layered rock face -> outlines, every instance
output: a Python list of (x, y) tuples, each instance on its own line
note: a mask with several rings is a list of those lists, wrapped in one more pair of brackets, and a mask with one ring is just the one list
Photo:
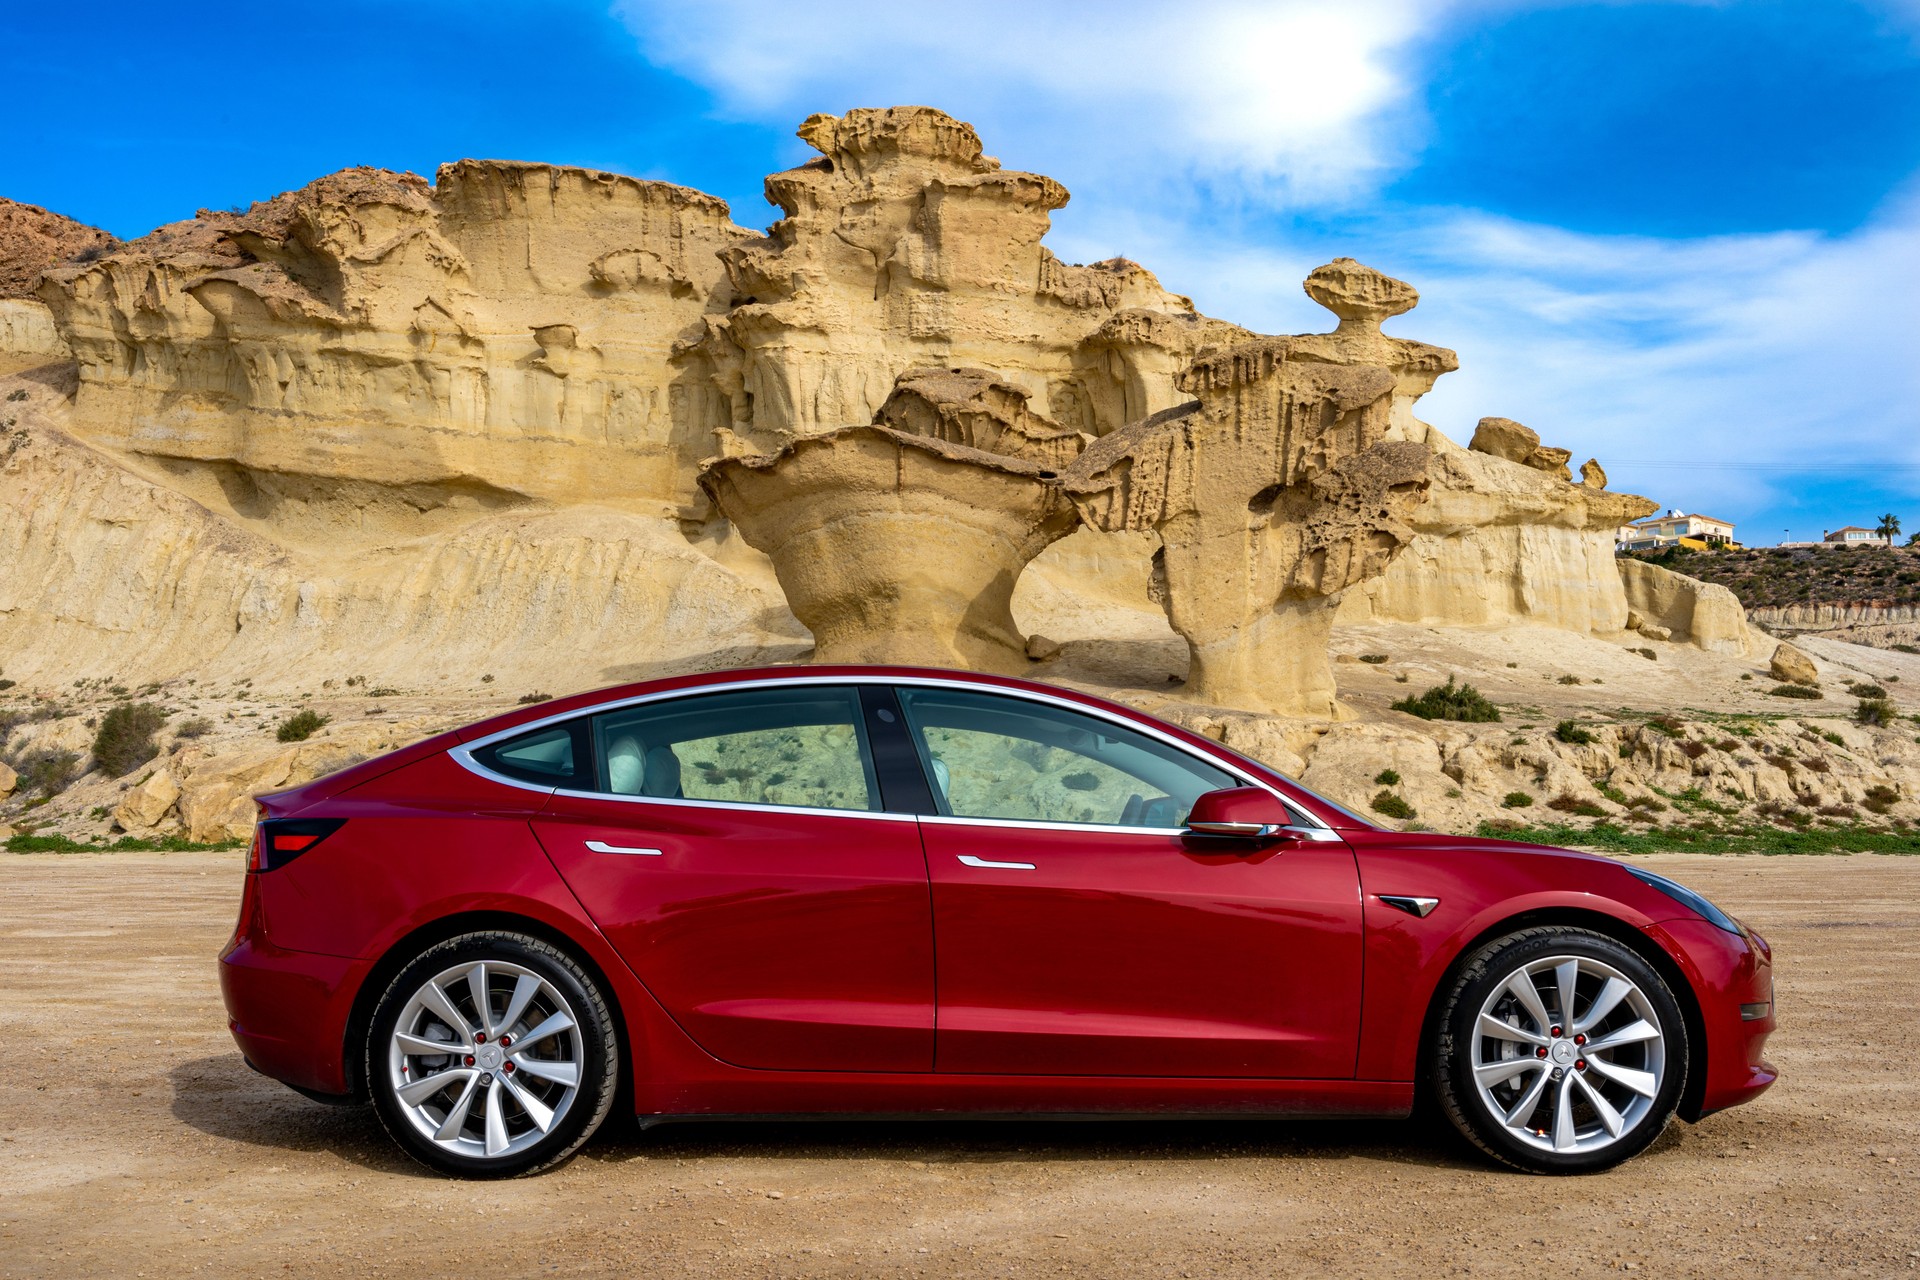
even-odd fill
[(970, 127), (932, 109), (908, 107), (811, 116), (798, 132), (823, 158), (766, 179), (766, 195), (785, 215), (765, 236), (733, 245), (723, 255), (736, 303), (700, 346), (731, 395), (731, 426), (757, 450), (781, 446), (794, 435), (873, 421), (903, 370), (925, 366), (982, 366), (1025, 392), (1034, 413), (1070, 430), (1099, 434), (1178, 402), (1175, 375), (1202, 348), (1248, 336), (1244, 330), (1197, 315), (1187, 298), (1168, 293), (1145, 268), (1120, 258), (1084, 267), (1062, 263), (1041, 244), (1053, 211), (1068, 202), (1068, 192), (1050, 177), (1002, 170)]
[(69, 259), (97, 256), (119, 242), (108, 233), (38, 207), (0, 198), (0, 373), (71, 359), (46, 306), (33, 295), (47, 270)]
[[(1192, 649), (1191, 696), (1326, 715), (1335, 708), (1323, 644), (1333, 616), (1469, 624), (1522, 620), (1615, 633), (1629, 612), (1610, 546), (1612, 526), (1652, 505), (1606, 491), (1596, 465), (1571, 484), (1563, 456), (1514, 423), (1467, 451), (1417, 419), (1414, 402), (1457, 363), (1452, 352), (1380, 331), (1418, 299), (1411, 287), (1345, 258), (1314, 271), (1305, 288), (1339, 317), (1333, 332), (1267, 340), (1200, 314), (1134, 262), (1063, 264), (1041, 242), (1067, 192), (1049, 177), (1002, 170), (969, 126), (926, 107), (811, 116), (799, 131), (820, 158), (766, 181), (783, 216), (762, 236), (736, 225), (722, 201), (685, 188), (578, 168), (466, 159), (435, 176), (348, 169), (240, 213), (207, 212), (129, 243), (63, 241), (8, 278), (37, 294), (0, 317), (0, 354), (17, 368), (70, 359), (69, 372), (35, 382), (12, 430), (0, 534), (13, 571), (0, 586), (0, 630), (12, 671), (158, 678), (204, 667), (452, 680), (519, 665), (577, 684), (685, 662), (795, 655), (811, 628), (819, 657), (892, 657), (1017, 670), (1026, 645), (1009, 604), (1024, 567), (1041, 555), (1056, 617), (1095, 619), (1145, 589), (1156, 546), (1163, 602)], [(1080, 528), (1062, 476), (1079, 475)]]
[(1067, 484), (1088, 523), (1111, 532), (1153, 530), (1163, 541), (1157, 573), (1170, 623), (1191, 645), (1190, 694), (1214, 705), (1322, 716), (1338, 713), (1327, 644), (1339, 596), (1349, 587), (1377, 575), (1413, 534), (1404, 521), (1426, 488), (1426, 446), (1387, 438), (1395, 391), (1394, 375), (1382, 367), (1331, 365), (1293, 358), (1290, 339), (1269, 339), (1194, 362), (1182, 385), (1199, 396), (1198, 405), (1167, 411), (1101, 439), (1069, 469)]
[[(215, 509), (237, 510), (254, 491), (297, 482), (315, 497), (341, 482), (465, 492), (493, 501), (612, 502), (668, 514), (689, 498), (687, 481), (725, 407), (700, 359), (673, 355), (731, 297), (717, 251), (749, 234), (732, 224), (723, 201), (668, 184), (543, 165), (465, 161), (442, 168), (433, 187), (414, 175), (359, 169), (331, 175), (240, 215), (205, 213), (85, 262), (54, 269), (39, 287), (80, 367), (75, 423), (96, 444), (164, 462)], [(358, 495), (349, 489), (334, 496), (342, 521), (352, 521)]]

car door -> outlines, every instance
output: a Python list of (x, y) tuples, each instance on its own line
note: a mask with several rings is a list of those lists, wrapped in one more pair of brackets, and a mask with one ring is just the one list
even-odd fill
[[(716, 1058), (744, 1067), (802, 1070), (917, 1072), (930, 1070), (934, 1046), (934, 977), (928, 878), (914, 818), (887, 811), (872, 752), (862, 691), (852, 686), (786, 683), (673, 697), (605, 710), (573, 726), (575, 750), (592, 761), (585, 784), (563, 785), (533, 825), (538, 838), (603, 932), (688, 1035)], [(867, 692), (891, 706), (887, 689)]]
[(899, 691), (912, 739), (931, 778), (938, 813), (921, 819), (933, 890), (939, 1002), (936, 1069), (942, 1072), (1184, 1077), (1347, 1078), (1355, 1071), (1361, 992), (1361, 904), (1355, 856), (1339, 839), (1255, 846), (1182, 834), (1186, 813), (1198, 795), (1245, 781), (1179, 745), (1060, 703), (954, 688), (902, 686)]

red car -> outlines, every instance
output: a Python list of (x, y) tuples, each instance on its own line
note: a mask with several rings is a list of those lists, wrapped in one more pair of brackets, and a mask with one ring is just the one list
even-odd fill
[(231, 1030), (250, 1064), (314, 1098), (372, 1101), (398, 1143), (431, 1167), (477, 1177), (530, 1172), (566, 1158), (624, 1101), (646, 1122), (703, 1116), (960, 1114), (1406, 1116), (1422, 1090), (1486, 1153), (1527, 1171), (1581, 1172), (1610, 1166), (1648, 1145), (1676, 1110), (1688, 1120), (1753, 1098), (1775, 1079), (1761, 1047), (1774, 1025), (1769, 948), (1760, 937), (1681, 885), (1602, 857), (1493, 840), (1387, 831), (1220, 744), (1106, 700), (1017, 680), (934, 670), (813, 667), (715, 673), (644, 683), (524, 708), (263, 799), (237, 928), (219, 963)]

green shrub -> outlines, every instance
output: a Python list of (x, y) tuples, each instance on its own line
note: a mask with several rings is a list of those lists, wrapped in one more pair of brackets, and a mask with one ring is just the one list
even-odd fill
[(1893, 703), (1883, 698), (1862, 698), (1858, 701), (1854, 714), (1855, 723), (1870, 727), (1889, 726), (1899, 718), (1899, 714)]
[(1515, 791), (1507, 794), (1502, 801), (1502, 807), (1512, 809), (1529, 807), (1534, 803), (1533, 798), (1530, 794), (1520, 791)]
[(1877, 784), (1866, 789), (1862, 803), (1872, 813), (1884, 815), (1899, 798), (1897, 791), (1883, 784)]
[(1569, 794), (1563, 794), (1548, 802), (1548, 807), (1557, 811), (1579, 816), (1604, 817), (1606, 812), (1602, 807), (1595, 803)]
[(1582, 684), (1580, 677), (1571, 674), (1560, 676), (1557, 683), (1567, 686), (1574, 686)]
[(553, 695), (537, 691), (522, 695), (517, 700), (518, 705), (530, 705), (540, 703), (551, 699)]
[(1389, 787), (1397, 785), (1402, 781), (1401, 776), (1394, 770), (1390, 768), (1382, 771), (1373, 780), (1378, 784)]
[(0, 678), (0, 691), (13, 688), (16, 684), (15, 680)]
[(1591, 744), (1595, 739), (1591, 733), (1578, 725), (1574, 720), (1561, 720), (1555, 728), (1555, 737), (1565, 743), (1578, 745), (1583, 744)]
[(1896, 643), (1890, 646), (1894, 650), (1905, 653), (1912, 654), (1920, 654), (1920, 647), (1911, 644), (1903, 643)]
[(181, 722), (174, 727), (173, 733), (176, 740), (188, 740), (202, 737), (212, 730), (213, 726), (209, 719), (202, 717), (194, 717)]
[(123, 703), (110, 708), (101, 719), (91, 748), (95, 764), (111, 776), (123, 776), (155, 756), (159, 750), (155, 735), (165, 722), (166, 711), (150, 703)]
[(1403, 711), (1424, 719), (1470, 722), (1497, 722), (1502, 718), (1499, 709), (1469, 684), (1457, 684), (1450, 675), (1444, 685), (1432, 687), (1421, 695), (1400, 700), (1392, 703), (1392, 709)]
[(308, 708), (296, 713), (280, 724), (276, 732), (276, 739), (282, 743), (304, 741), (329, 722), (330, 717), (322, 716)]
[(1824, 696), (1818, 689), (1813, 687), (1794, 684), (1781, 684), (1767, 691), (1769, 695), (1779, 697), (1817, 700)]
[(1888, 697), (1887, 691), (1877, 684), (1860, 683), (1849, 686), (1848, 692), (1859, 699), (1868, 700), (1878, 699), (1883, 700)]
[(1382, 789), (1372, 798), (1371, 807), (1374, 811), (1389, 817), (1402, 820), (1411, 819), (1417, 816), (1417, 811), (1403, 798), (1390, 790)]
[(1098, 777), (1092, 773), (1083, 771), (1065, 775), (1061, 780), (1062, 785), (1068, 789), (1079, 791), (1089, 791), (1098, 790), (1100, 783)]
[(1359, 656), (1359, 661), (1369, 664), (1378, 665), (1386, 663), (1389, 659), (1389, 655), (1385, 654), (1363, 654)]
[(79, 776), (79, 754), (71, 751), (40, 750), (15, 758), (11, 763), (18, 776), (19, 787), (22, 792), (38, 792), (43, 797), (50, 797), (62, 791)]
[(1839, 735), (1831, 731), (1820, 731), (1819, 736), (1826, 741), (1834, 745), (1843, 747), (1847, 746), (1845, 740)]
[(383, 686), (369, 690), (365, 696), (376, 698), (397, 696), (402, 692), (396, 688)]
[(1650, 661), (1658, 661), (1658, 655), (1656, 651), (1649, 647), (1630, 648), (1629, 652), (1635, 653)]

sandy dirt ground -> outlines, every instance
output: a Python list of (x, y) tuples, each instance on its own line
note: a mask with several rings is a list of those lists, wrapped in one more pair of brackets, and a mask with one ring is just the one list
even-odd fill
[(1539, 1179), (1494, 1170), (1435, 1132), (1410, 1123), (824, 1124), (609, 1126), (570, 1165), (537, 1180), (468, 1185), (428, 1175), (392, 1148), (369, 1109), (318, 1106), (246, 1070), (226, 1035), (213, 964), (237, 904), (240, 854), (0, 856), (0, 1046), (0, 1276), (737, 1275), (1383, 1276), (1593, 1274), (1818, 1276), (1920, 1274), (1920, 1108), (1915, 1107), (1920, 1020), (1920, 858), (1656, 858), (1647, 862), (1702, 889), (1769, 935), (1776, 948), (1782, 1026), (1770, 1048), (1784, 1080), (1756, 1104), (1670, 1131), (1624, 1169), (1582, 1179)]

